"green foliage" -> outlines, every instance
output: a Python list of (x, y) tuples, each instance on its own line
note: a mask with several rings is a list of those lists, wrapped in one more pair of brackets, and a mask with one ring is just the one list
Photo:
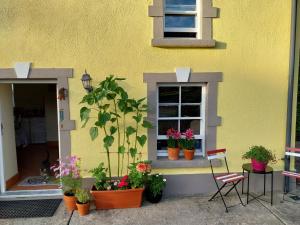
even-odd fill
[(128, 175), (129, 179), (129, 183), (131, 188), (142, 188), (146, 184), (148, 175), (151, 171), (151, 161), (143, 161), (136, 163), (132, 163), (129, 167), (130, 172), (129, 173)]
[(271, 161), (272, 162), (276, 162), (276, 158), (275, 154), (273, 154), (271, 150), (264, 148), (266, 147), (260, 146), (253, 146), (249, 148), (249, 152), (248, 150), (245, 154), (243, 154), (242, 158), (245, 159), (255, 159), (260, 162), (264, 162), (267, 163)]
[[(138, 147), (143, 147), (147, 140), (147, 136), (141, 133), (140, 127), (148, 128), (152, 127), (151, 123), (145, 120), (144, 114), (147, 110), (147, 106), (144, 102), (147, 98), (135, 99), (129, 97), (127, 93), (120, 84), (124, 79), (109, 75), (102, 81), (89, 93), (84, 96), (81, 103), (86, 105), (80, 109), (80, 117), (84, 127), (92, 120), (93, 124), (89, 131), (91, 139), (94, 141), (97, 137), (102, 136), (103, 146), (107, 156), (109, 177), (111, 178), (111, 174), (110, 149), (116, 141), (117, 146), (118, 160), (118, 176), (122, 175), (124, 156), (127, 150), (127, 155), (131, 157), (133, 162), (135, 162), (137, 155)], [(94, 112), (98, 114), (96, 118), (91, 116)]]
[(178, 140), (175, 139), (171, 137), (170, 136), (167, 140), (167, 146), (170, 148), (177, 148), (178, 146)]
[(90, 195), (88, 191), (84, 189), (78, 189), (76, 192), (75, 196), (76, 196), (78, 204), (79, 203), (84, 204), (89, 202), (90, 200)]
[(80, 188), (82, 184), (82, 180), (81, 178), (75, 179), (72, 175), (68, 175), (66, 176), (62, 176), (60, 179), (62, 185), (62, 189), (65, 194), (68, 195), (73, 195), (77, 192), (75, 191)]
[(100, 163), (97, 167), (89, 171), (92, 175), (93, 178), (95, 178), (95, 188), (98, 190), (106, 190), (106, 184), (108, 179), (107, 176), (107, 171), (108, 169), (104, 167), (104, 163)]
[(180, 139), (180, 147), (187, 150), (194, 150), (195, 148), (195, 140), (193, 139), (186, 139), (182, 138), (184, 139)]
[(166, 179), (164, 179), (162, 175), (158, 174), (152, 174), (148, 176), (147, 187), (150, 190), (154, 197), (155, 197), (162, 192), (166, 185)]

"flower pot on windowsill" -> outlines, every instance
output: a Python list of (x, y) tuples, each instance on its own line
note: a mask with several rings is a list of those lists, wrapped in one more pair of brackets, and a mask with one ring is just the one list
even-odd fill
[(184, 156), (186, 160), (193, 160), (195, 152), (195, 149), (184, 149)]
[(85, 203), (79, 203), (77, 200), (76, 204), (78, 211), (78, 212), (80, 216), (84, 216), (89, 214), (90, 204), (89, 202)]
[(75, 196), (70, 194), (64, 193), (64, 198), (63, 196), (64, 203), (68, 211), (71, 212), (74, 210), (77, 210), (76, 203), (76, 198)]
[(179, 158), (179, 148), (172, 148), (168, 147), (168, 159), (171, 160), (178, 160)]
[(97, 210), (100, 209), (107, 209), (128, 208), (137, 208), (141, 207), (142, 200), (142, 196), (144, 189), (144, 188), (129, 189), (123, 190), (97, 191), (94, 186), (91, 192), (91, 193), (93, 197), (95, 205)]
[(261, 172), (266, 170), (267, 164), (268, 163), (257, 161), (257, 160), (253, 158), (252, 160), (251, 158), (252, 168), (255, 172), (256, 171), (261, 171)]

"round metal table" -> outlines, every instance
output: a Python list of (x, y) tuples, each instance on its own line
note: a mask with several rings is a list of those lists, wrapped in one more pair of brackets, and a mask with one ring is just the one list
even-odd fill
[[(273, 179), (274, 175), (273, 172), (273, 168), (269, 166), (267, 166), (265, 171), (257, 171), (253, 170), (251, 163), (247, 163), (242, 165), (243, 173), (244, 176), (245, 170), (248, 174), (247, 185), (247, 204), (251, 201), (258, 198), (261, 200), (266, 201), (266, 200), (260, 198), (260, 197), (265, 195), (266, 193), (266, 175), (271, 175), (271, 206), (273, 203)], [(249, 193), (250, 191), (249, 187), (250, 181), (250, 176), (251, 172), (253, 174), (259, 174), (264, 175), (264, 190), (263, 194), (256, 196), (254, 196)], [(244, 192), (244, 179), (242, 182), (242, 195)], [(252, 199), (250, 201), (249, 199), (249, 195), (251, 195)]]

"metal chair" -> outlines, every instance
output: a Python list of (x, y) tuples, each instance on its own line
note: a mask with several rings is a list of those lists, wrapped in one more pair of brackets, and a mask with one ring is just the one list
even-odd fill
[[(239, 193), (236, 187), (245, 177), (236, 173), (230, 173), (228, 167), (226, 156), (226, 149), (217, 149), (215, 150), (208, 150), (207, 153), (207, 159), (209, 160), (213, 177), (214, 180), (216, 184), (218, 191), (208, 200), (211, 201), (219, 194), (223, 202), (226, 209), (226, 212), (228, 212), (228, 208), (232, 207), (237, 205), (230, 206), (227, 206), (226, 202), (225, 201), (224, 196), (227, 196), (233, 189), (235, 190), (237, 194), (241, 204), (244, 206), (244, 205), (241, 198)], [(214, 172), (212, 161), (215, 159), (224, 159), (227, 171), (227, 173), (222, 175), (216, 175)], [(222, 189), (226, 187), (230, 187), (230, 189), (224, 194), (222, 194)], [(218, 184), (221, 183), (220, 185)]]
[[(288, 178), (295, 179), (295, 183), (297, 182), (296, 179), (300, 179), (300, 173), (296, 171), (292, 171), (290, 170), (290, 166), (288, 165), (282, 173), (282, 175), (288, 180), (287, 182), (283, 182), (285, 183), (284, 187), (283, 198), (284, 201), (290, 201), (285, 199), (285, 196), (289, 194), (294, 195), (291, 197), (289, 197), (295, 201), (295, 202), (300, 203), (300, 196), (299, 198), (300, 193), (294, 193), (293, 191), (287, 190), (290, 189), (286, 186), (289, 185), (289, 180)], [(285, 157), (294, 157), (295, 159), (298, 158), (300, 159), (300, 148), (291, 148), (287, 147), (285, 153)]]

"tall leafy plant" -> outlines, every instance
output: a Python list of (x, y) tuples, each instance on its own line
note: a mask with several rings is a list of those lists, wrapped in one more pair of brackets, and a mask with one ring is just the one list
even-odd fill
[[(127, 164), (129, 164), (130, 157), (134, 163), (135, 162), (138, 154), (138, 148), (144, 146), (147, 140), (147, 136), (141, 133), (141, 127), (148, 128), (152, 127), (151, 123), (144, 119), (144, 115), (147, 110), (147, 104), (144, 103), (146, 98), (136, 99), (129, 97), (127, 91), (119, 84), (126, 79), (120, 78), (111, 75), (99, 83), (91, 92), (86, 94), (80, 103), (86, 105), (80, 109), (80, 116), (84, 128), (88, 123), (92, 125), (89, 131), (91, 139), (94, 140), (98, 137), (101, 131), (105, 135), (101, 135), (105, 152), (107, 157), (109, 178), (111, 179), (111, 160), (112, 146), (116, 141), (117, 151), (117, 175), (119, 176), (123, 174), (125, 156), (126, 154), (128, 159)], [(96, 112), (97, 116), (93, 117), (92, 111)]]

